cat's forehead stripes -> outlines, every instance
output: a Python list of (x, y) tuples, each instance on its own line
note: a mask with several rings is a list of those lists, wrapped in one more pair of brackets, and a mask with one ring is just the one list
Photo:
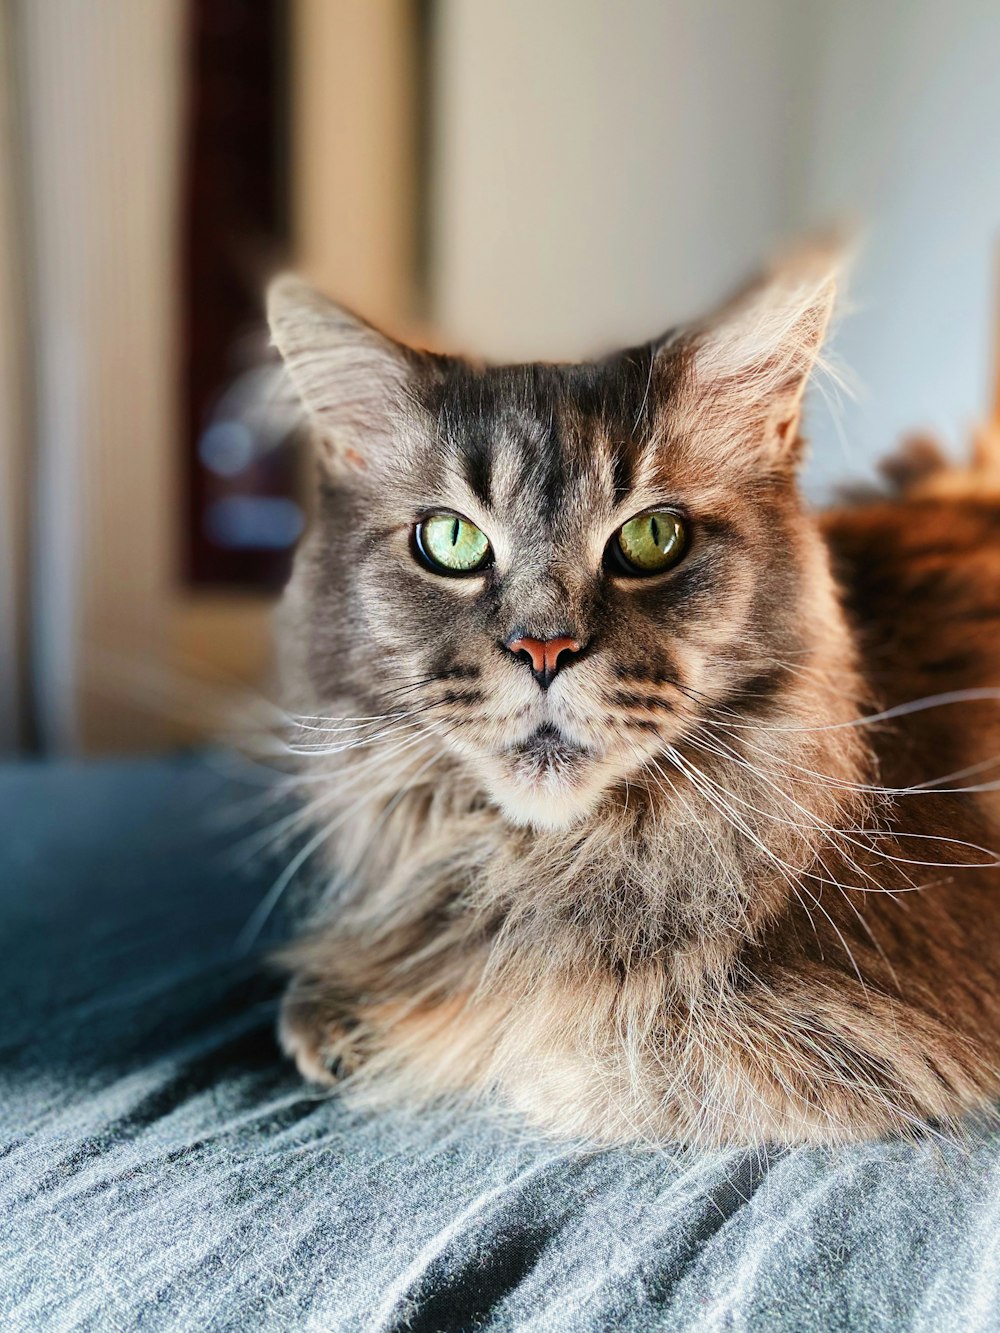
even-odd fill
[(481, 505), (494, 510), (517, 505), (522, 513), (534, 511), (547, 525), (556, 522), (572, 495), (596, 501), (599, 489), (605, 504), (619, 504), (649, 472), (647, 454), (655, 430), (654, 405), (662, 408), (669, 367), (656, 358), (656, 345), (651, 344), (597, 363), (580, 365), (525, 365), (481, 369), (453, 361), (419, 392), (451, 465)]

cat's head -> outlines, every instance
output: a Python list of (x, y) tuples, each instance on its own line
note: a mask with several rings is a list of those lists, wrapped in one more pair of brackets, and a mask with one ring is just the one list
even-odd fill
[(772, 704), (838, 617), (823, 546), (795, 488), (801, 398), (829, 318), (835, 289), (829, 263), (800, 260), (750, 288), (711, 319), (599, 362), (571, 365), (484, 366), (405, 348), (288, 276), (273, 283), (268, 304), (272, 331), (316, 434), (322, 473), (316, 518), (298, 562), (292, 593), (311, 695), (320, 713), (335, 712), (351, 699), (361, 716), (412, 716), (447, 749), (512, 822), (566, 828), (588, 814), (611, 789), (624, 794), (630, 776), (657, 770), (658, 756), (713, 718), (738, 719)]

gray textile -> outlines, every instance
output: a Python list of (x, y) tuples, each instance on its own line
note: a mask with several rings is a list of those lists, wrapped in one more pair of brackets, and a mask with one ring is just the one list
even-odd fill
[(837, 1155), (802, 1150), (760, 1162), (744, 1155), (566, 1154), (485, 1125), (395, 1114), (365, 1120), (306, 1090), (279, 1058), (272, 1036), (276, 980), (233, 944), (274, 877), (274, 864), (237, 874), (227, 852), (247, 831), (216, 819), (226, 804), (249, 796), (202, 763), (188, 760), (0, 770), (0, 1200), (0, 1326), (17, 1330), (81, 1329), (539, 1329), (1000, 1329), (1000, 1134), (974, 1130), (968, 1148), (870, 1146)]

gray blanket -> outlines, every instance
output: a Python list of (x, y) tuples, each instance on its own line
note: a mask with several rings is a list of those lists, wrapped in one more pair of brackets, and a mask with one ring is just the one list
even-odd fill
[(230, 813), (252, 796), (204, 762), (190, 760), (0, 770), (0, 1326), (20, 1330), (78, 1329), (557, 1330), (635, 1329), (1000, 1329), (1000, 1134), (972, 1126), (965, 1146), (878, 1144), (835, 1154), (812, 1151), (757, 1156), (566, 1152), (485, 1123), (395, 1114), (363, 1119), (302, 1086), (279, 1057), (272, 1034), (277, 983), (255, 955), (240, 954), (235, 942), (276, 876), (273, 860), (238, 871), (234, 854), (247, 832)]

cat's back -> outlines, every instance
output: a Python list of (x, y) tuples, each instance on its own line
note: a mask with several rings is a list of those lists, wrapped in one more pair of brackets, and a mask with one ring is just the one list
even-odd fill
[[(1000, 753), (1000, 452), (980, 449), (972, 467), (937, 466), (903, 484), (895, 496), (840, 507), (826, 514), (823, 525), (847, 611), (857, 634), (865, 671), (877, 706), (888, 708), (916, 704), (891, 728), (901, 742), (888, 758), (903, 782), (926, 782), (971, 764), (985, 764)], [(1000, 794), (984, 795), (992, 817), (1000, 822)], [(999, 770), (982, 773), (983, 782), (998, 778)]]

